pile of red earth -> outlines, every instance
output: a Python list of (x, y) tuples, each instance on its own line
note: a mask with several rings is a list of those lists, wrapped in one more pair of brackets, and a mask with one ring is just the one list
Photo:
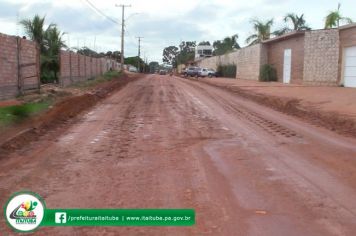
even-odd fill
[(129, 83), (137, 79), (138, 78), (130, 78), (125, 75), (121, 77), (98, 85), (94, 89), (87, 93), (79, 96), (72, 96), (58, 102), (47, 112), (42, 114), (29, 122), (29, 124), (27, 128), (8, 139), (0, 145), (0, 159), (3, 153), (5, 155), (11, 151), (16, 150), (31, 142), (36, 140), (45, 134), (50, 130), (54, 129), (64, 124), (84, 111), (94, 106), (99, 101), (107, 97), (112, 94), (112, 92), (119, 90)]

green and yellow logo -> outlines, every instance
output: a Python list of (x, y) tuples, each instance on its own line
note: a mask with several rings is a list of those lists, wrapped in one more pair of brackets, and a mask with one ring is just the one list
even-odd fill
[(17, 193), (12, 196), (5, 207), (5, 214), (7, 222), (11, 227), (17, 231), (24, 232), (30, 232), (36, 229), (41, 223), (44, 217), (45, 209), (44, 201), (37, 195), (33, 193), (29, 192), (20, 192), (22, 193)]
[(27, 200), (29, 201), (26, 201), (21, 204), (12, 211), (10, 215), (10, 219), (15, 219), (17, 224), (36, 224), (36, 216), (34, 210), (38, 204), (38, 202), (37, 201), (33, 201)]

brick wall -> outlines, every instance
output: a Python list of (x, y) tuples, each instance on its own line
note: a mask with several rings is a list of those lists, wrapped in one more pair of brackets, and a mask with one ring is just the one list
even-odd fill
[(67, 86), (74, 83), (87, 80), (94, 77), (101, 75), (107, 72), (111, 67), (114, 71), (119, 69), (119, 64), (115, 61), (104, 58), (93, 58), (71, 52), (65, 51), (61, 51), (60, 56), (60, 82), (61, 86)]
[(18, 73), (17, 46), (17, 42), (15, 37), (8, 36), (6, 35), (0, 34), (0, 92), (0, 99), (12, 97), (18, 95)]
[(38, 60), (39, 52), (34, 42), (3, 34), (0, 34), (0, 99), (12, 98), (24, 91), (28, 89), (39, 88), (39, 58)]
[(237, 59), (236, 66), (237, 64), (237, 69), (236, 78), (239, 79), (258, 80), (259, 78), (259, 74), (261, 65), (266, 63), (267, 57), (267, 51), (264, 45), (260, 44), (256, 44), (258, 45), (255, 45), (243, 48), (238, 51)]
[(303, 80), (304, 58), (304, 35), (298, 35), (293, 37), (286, 39), (278, 41), (272, 41), (266, 45), (268, 53), (268, 64), (273, 65), (277, 73), (277, 77), (279, 82), (283, 82), (284, 55), (284, 49), (291, 49), (291, 53), (292, 57), (291, 62), (292, 62), (291, 69), (291, 83), (301, 84)]
[(332, 29), (328, 30), (322, 30), (310, 31), (305, 33), (304, 58), (304, 78), (303, 83), (309, 85), (317, 85), (336, 86), (338, 78), (339, 58), (339, 31), (336, 29)]

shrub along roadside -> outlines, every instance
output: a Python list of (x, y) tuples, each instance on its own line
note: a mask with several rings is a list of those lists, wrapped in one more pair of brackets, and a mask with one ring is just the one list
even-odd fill
[(228, 65), (219, 65), (217, 69), (218, 75), (222, 77), (233, 78), (237, 77), (236, 76), (236, 66), (235, 64), (232, 64)]
[(261, 66), (260, 71), (260, 76), (259, 80), (263, 82), (277, 81), (278, 80), (277, 77), (276, 69), (271, 65), (269, 64), (265, 64)]

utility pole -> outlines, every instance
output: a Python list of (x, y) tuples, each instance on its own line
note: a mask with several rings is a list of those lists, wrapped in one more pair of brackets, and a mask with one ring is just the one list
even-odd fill
[(125, 24), (125, 20), (124, 15), (125, 11), (125, 7), (131, 7), (131, 5), (126, 5), (122, 4), (120, 5), (116, 5), (116, 7), (121, 7), (122, 9), (122, 23), (121, 27), (122, 25), (121, 34), (121, 68), (123, 71), (124, 67), (124, 40)]
[(138, 38), (138, 71), (140, 74), (140, 61), (141, 47), (141, 39), (144, 37), (139, 36), (135, 38)]

